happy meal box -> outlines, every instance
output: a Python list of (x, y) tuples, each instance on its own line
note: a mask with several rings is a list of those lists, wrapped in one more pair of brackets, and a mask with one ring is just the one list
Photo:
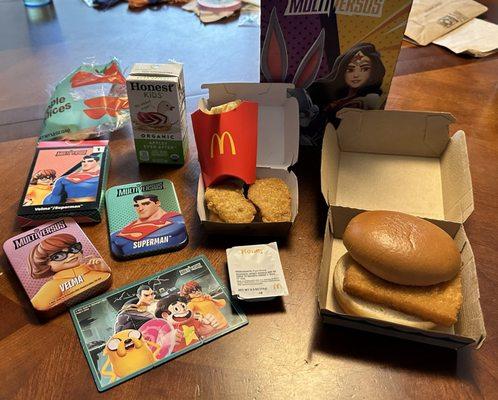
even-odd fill
[(380, 109), (384, 107), (398, 56), (405, 26), (411, 7), (411, 1), (401, 0), (373, 0), (369, 1), (347, 0), (336, 1), (278, 0), (266, 0), (262, 2), (261, 21), (261, 82), (292, 82), (296, 87), (288, 92), (298, 100), (301, 129), (301, 143), (320, 146), (326, 122), (337, 124), (336, 112), (345, 107), (365, 109)]
[(5, 252), (14, 270), (25, 290), (36, 312), (40, 315), (46, 317), (51, 317), (69, 307), (108, 289), (111, 284), (111, 270), (93, 245), (75, 221), (71, 217), (52, 221), (7, 240), (3, 246)]

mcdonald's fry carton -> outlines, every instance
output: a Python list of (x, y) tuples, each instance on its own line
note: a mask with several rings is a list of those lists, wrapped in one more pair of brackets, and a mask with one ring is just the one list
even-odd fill
[(205, 101), (201, 100), (198, 110), (192, 114), (192, 121), (203, 181), (206, 187), (231, 177), (239, 178), (247, 184), (255, 183), (256, 175), (258, 124), (258, 103), (238, 100), (221, 107), (214, 107), (209, 110)]
[(182, 64), (177, 63), (159, 64), (148, 64), (138, 63), (133, 66), (130, 74), (127, 79), (127, 90), (136, 151), (139, 163), (152, 163), (180, 165), (184, 164), (188, 147), (188, 136), (187, 132), (183, 68)]
[[(201, 223), (210, 234), (239, 234), (249, 236), (282, 236), (288, 233), (297, 215), (298, 207), (298, 184), (296, 175), (288, 169), (298, 160), (299, 138), (299, 113), (296, 99), (287, 95), (288, 90), (295, 86), (288, 83), (218, 83), (201, 85), (209, 91), (208, 99), (201, 99), (199, 108), (212, 109), (229, 103), (233, 106), (220, 113), (218, 119), (211, 119), (199, 110), (192, 115), (194, 130), (197, 124), (210, 124), (209, 129), (203, 130), (203, 135), (195, 134), (202, 174), (198, 181), (197, 210)], [(289, 188), (291, 199), (291, 220), (286, 222), (270, 222), (230, 223), (212, 220), (206, 207), (204, 195), (207, 187), (229, 177), (237, 177), (249, 185), (257, 179), (273, 177), (283, 180)], [(217, 165), (228, 165), (231, 169), (225, 169), (221, 172), (215, 169)], [(255, 137), (250, 135), (257, 131), (257, 143), (254, 143)], [(229, 123), (231, 129), (224, 129)], [(242, 168), (236, 170), (235, 166)], [(252, 126), (253, 122), (257, 127)]]

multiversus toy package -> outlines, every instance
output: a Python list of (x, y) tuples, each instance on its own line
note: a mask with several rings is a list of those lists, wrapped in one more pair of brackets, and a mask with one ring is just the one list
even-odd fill
[(103, 198), (109, 163), (108, 141), (103, 140), (99, 141), (88, 141), (75, 143), (61, 142), (39, 142), (34, 159), (20, 203), (18, 213), (18, 220), (22, 227), (39, 225), (49, 220), (67, 216), (72, 217), (78, 222), (100, 222), (101, 218), (100, 212), (103, 204)]
[(411, 0), (267, 0), (262, 2), (261, 17), (261, 82), (289, 82), (296, 86), (289, 92), (298, 100), (301, 130), (301, 143), (320, 146), (326, 122), (337, 124), (336, 112), (343, 108), (374, 109), (383, 109), (388, 94), (411, 5)]
[(111, 284), (111, 270), (99, 253), (75, 221), (71, 218), (64, 218), (50, 222), (25, 232), (7, 240), (3, 246), (6, 254), (13, 268), (25, 290), (35, 310), (42, 316), (51, 317), (68, 307), (107, 290)]
[(151, 181), (135, 183), (112, 187), (106, 193), (106, 202), (109, 228), (111, 252), (117, 258), (131, 258), (177, 250), (182, 248), (189, 242), (184, 218), (181, 212), (173, 183), (166, 179)]
[(95, 382), (99, 391), (103, 391), (121, 383), (247, 324), (247, 318), (230, 300), (230, 296), (205, 257), (200, 256), (174, 267), (160, 272), (124, 287), (105, 294), (72, 308), (71, 315)]

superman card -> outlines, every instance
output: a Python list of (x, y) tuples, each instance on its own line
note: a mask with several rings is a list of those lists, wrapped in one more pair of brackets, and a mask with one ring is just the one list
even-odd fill
[(173, 183), (166, 179), (144, 182), (139, 182), (110, 188), (106, 193), (106, 201), (109, 229), (111, 253), (118, 259), (138, 257), (181, 249), (189, 242), (184, 218), (181, 212)]
[(39, 225), (49, 220), (68, 216), (72, 217), (78, 222), (100, 222), (100, 210), (103, 203), (103, 194), (108, 168), (108, 141), (101, 140), (75, 143), (59, 142), (39, 142), (35, 156), (19, 206), (18, 219), (23, 227)]
[(199, 256), (181, 264), (135, 282), (90, 300), (71, 309), (71, 316), (98, 390), (103, 391), (121, 383), (247, 324), (247, 318), (231, 300), (228, 292), (204, 256)]

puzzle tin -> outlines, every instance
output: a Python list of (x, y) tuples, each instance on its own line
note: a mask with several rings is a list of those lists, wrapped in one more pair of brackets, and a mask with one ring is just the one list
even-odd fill
[(71, 306), (108, 289), (111, 284), (111, 270), (94, 246), (75, 221), (71, 218), (64, 218), (51, 221), (9, 239), (3, 245), (4, 250), (13, 268), (37, 313), (45, 317), (51, 317)]
[(174, 187), (171, 181), (163, 179), (153, 181), (133, 183), (110, 188), (106, 193), (106, 205), (109, 228), (111, 253), (117, 258), (131, 258), (178, 250), (184, 247), (189, 242), (184, 219), (181, 211)]

